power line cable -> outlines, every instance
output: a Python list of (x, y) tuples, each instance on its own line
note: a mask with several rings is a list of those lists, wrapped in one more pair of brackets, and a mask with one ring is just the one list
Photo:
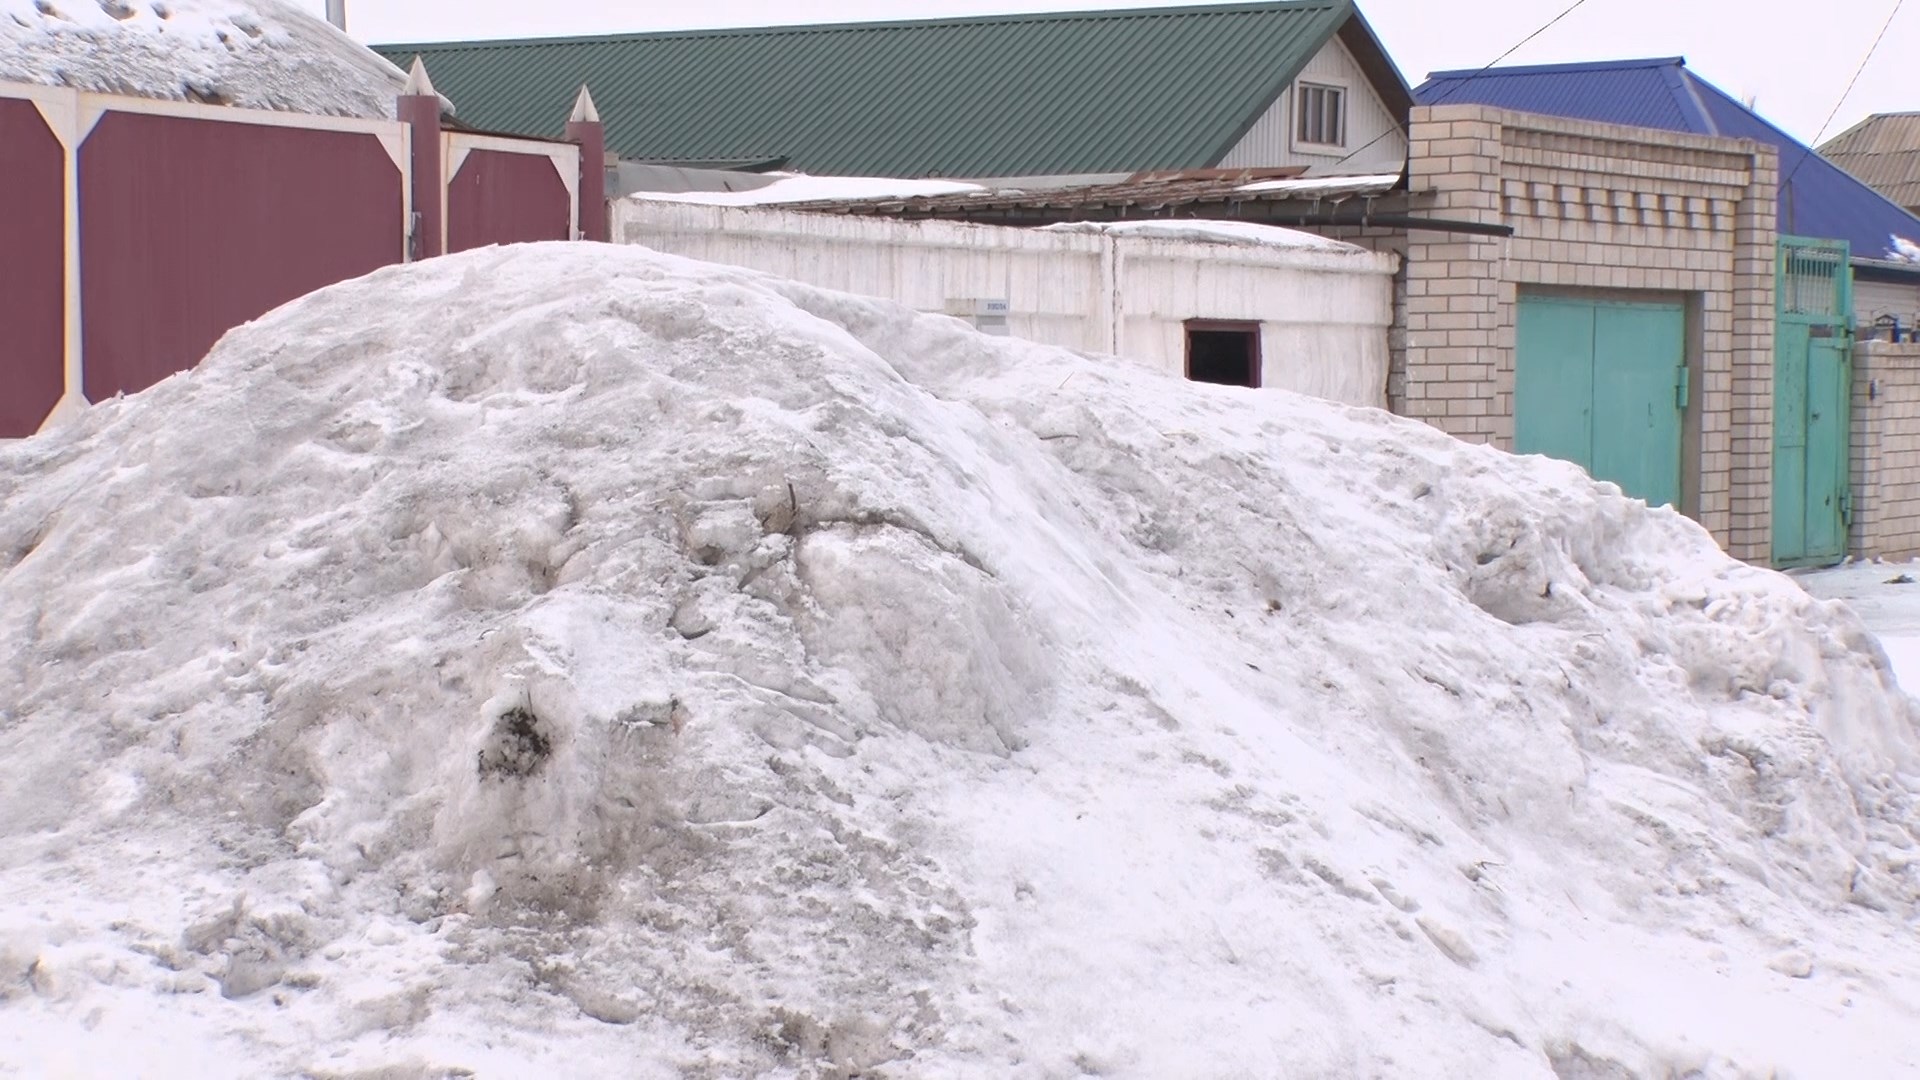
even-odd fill
[(1903, 6), (1905, 0), (1895, 0), (1889, 15), (1855, 70), (1846, 87), (1811, 142), (1804, 147), (1801, 155), (1780, 185), (1784, 189), (1789, 185), (1801, 166), (1815, 153), (1814, 148), (1819, 143), (1855, 87)]
[[(1566, 18), (1583, 5), (1587, 0), (1575, 0), (1569, 6), (1490, 62), (1453, 86), (1428, 105), (1441, 104), (1456, 92), (1484, 74)], [(1393, 129), (1389, 129), (1336, 162), (1334, 168), (1343, 165), (1393, 133)]]

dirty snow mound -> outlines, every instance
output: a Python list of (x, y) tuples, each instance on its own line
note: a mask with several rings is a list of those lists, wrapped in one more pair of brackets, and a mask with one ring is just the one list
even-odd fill
[(285, 0), (0, 0), (0, 81), (71, 87), (86, 91), (328, 115), (389, 119), (406, 77), (397, 67), (306, 10)]
[(123, 1076), (161, 1059), (195, 1075), (1440, 1077), (1894, 1075), (1919, 1070), (1920, 737), (1882, 655), (1847, 609), (1723, 557), (1700, 529), (1558, 464), (1461, 444), (1415, 423), (1284, 394), (1205, 387), (973, 332), (959, 322), (623, 247), (541, 245), (470, 252), (333, 286), (230, 333), (199, 370), (90, 411), (68, 429), (0, 449), (0, 892), (0, 1074)]

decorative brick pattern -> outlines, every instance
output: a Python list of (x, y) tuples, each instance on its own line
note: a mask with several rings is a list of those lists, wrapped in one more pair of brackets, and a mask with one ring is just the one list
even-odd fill
[(1852, 520), (1849, 538), (1849, 552), (1856, 557), (1910, 558), (1920, 554), (1920, 345), (1865, 342), (1855, 348), (1852, 409)]
[(1761, 144), (1520, 114), (1478, 106), (1440, 106), (1412, 111), (1409, 185), (1429, 218), (1512, 226), (1512, 238), (1416, 231), (1405, 236), (1403, 256), (1404, 285), (1388, 397), (1395, 410), (1425, 420), (1463, 439), (1512, 447), (1516, 308), (1522, 290), (1657, 294), (1687, 302), (1693, 325), (1690, 363), (1699, 371), (1689, 428), (1685, 507), (1736, 556), (1761, 562), (1769, 556), (1770, 533), (1776, 158)]

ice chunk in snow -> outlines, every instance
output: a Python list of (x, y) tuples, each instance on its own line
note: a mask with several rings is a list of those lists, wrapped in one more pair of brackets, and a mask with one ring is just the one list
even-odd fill
[(1725, 557), (1699, 527), (1556, 463), (1459, 443), (1417, 423), (1286, 394), (1206, 387), (969, 330), (961, 322), (625, 247), (533, 245), (470, 252), (341, 283), (230, 332), (201, 367), (0, 453), (0, 994), (0, 1044), (21, 1074), (127, 1075), (161, 1059), (204, 1075), (736, 1075), (1209, 1076), (1896, 1075), (1920, 1069), (1915, 709), (1850, 611)]

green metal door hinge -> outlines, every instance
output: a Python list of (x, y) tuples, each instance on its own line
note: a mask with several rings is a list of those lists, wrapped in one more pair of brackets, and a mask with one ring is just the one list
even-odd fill
[(1690, 368), (1683, 364), (1678, 370), (1676, 390), (1676, 407), (1682, 410), (1688, 409), (1690, 397)]
[(1850, 527), (1853, 522), (1852, 503), (1850, 490), (1843, 490), (1840, 497), (1841, 522), (1844, 527)]

